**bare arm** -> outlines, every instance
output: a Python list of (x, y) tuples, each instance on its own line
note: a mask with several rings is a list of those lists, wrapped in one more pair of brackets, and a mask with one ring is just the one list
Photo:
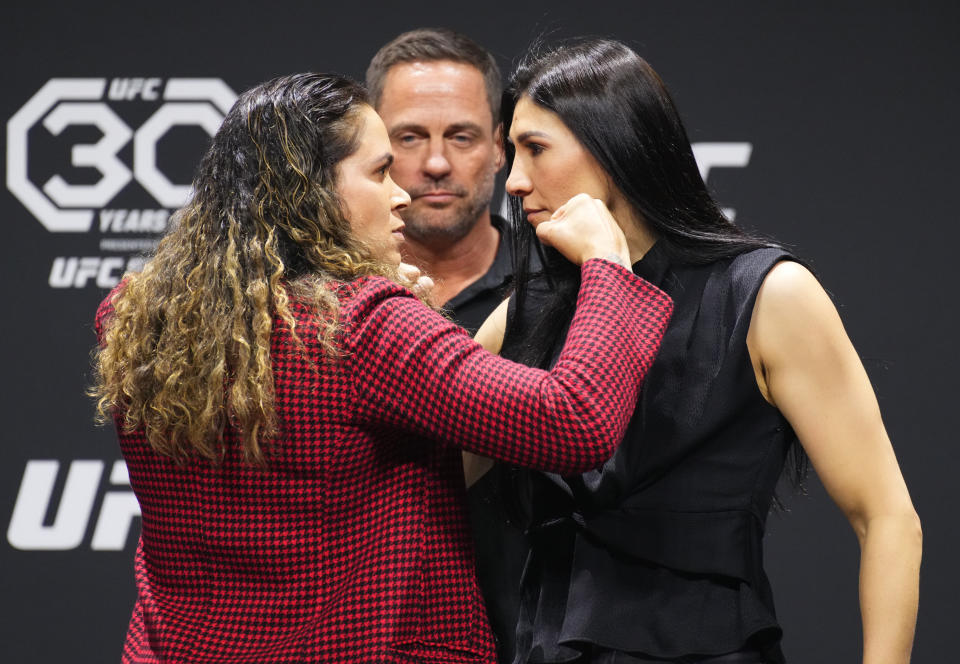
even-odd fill
[(778, 407), (793, 427), (830, 496), (843, 511), (855, 531), (861, 546), (860, 602), (863, 625), (865, 664), (904, 664), (909, 662), (917, 613), (921, 536), (920, 525), (886, 432), (869, 379), (828, 296), (810, 272), (794, 262), (783, 262), (772, 268), (758, 294), (747, 342), (762, 391), (769, 401)]
[(474, 335), (474, 340), (482, 346), (489, 352), (495, 354), (499, 354), (501, 350), (505, 334), (506, 328), (507, 316), (510, 299), (507, 298), (490, 314)]

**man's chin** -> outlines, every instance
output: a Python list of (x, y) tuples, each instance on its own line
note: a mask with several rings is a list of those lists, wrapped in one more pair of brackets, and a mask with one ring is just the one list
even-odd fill
[(415, 244), (424, 245), (433, 245), (439, 242), (443, 244), (456, 241), (466, 236), (471, 231), (482, 216), (470, 205), (461, 199), (452, 205), (440, 206), (417, 205), (422, 201), (416, 200), (412, 204), (399, 212), (405, 223), (404, 236)]
[(443, 208), (422, 208), (418, 210), (404, 210), (405, 214), (401, 215), (405, 222), (404, 237), (418, 239), (438, 235), (444, 235), (462, 229), (465, 225), (468, 229), (473, 224), (465, 224), (460, 210), (448, 206)]

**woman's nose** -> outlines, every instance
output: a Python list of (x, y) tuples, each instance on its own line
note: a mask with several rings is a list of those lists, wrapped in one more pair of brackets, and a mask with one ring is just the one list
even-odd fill
[(391, 210), (397, 210), (405, 207), (409, 205), (411, 201), (411, 198), (407, 192), (394, 182), (393, 185), (393, 190), (391, 196)]
[(519, 165), (518, 160), (514, 159), (505, 186), (507, 192), (511, 195), (521, 197), (530, 193), (531, 189), (531, 184), (529, 179)]

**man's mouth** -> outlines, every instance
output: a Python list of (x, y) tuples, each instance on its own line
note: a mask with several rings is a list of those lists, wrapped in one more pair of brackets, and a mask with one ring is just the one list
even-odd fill
[(438, 190), (436, 191), (430, 191), (416, 194), (413, 198), (419, 200), (423, 200), (432, 203), (441, 203), (450, 202), (460, 197), (460, 195), (454, 192), (447, 190)]

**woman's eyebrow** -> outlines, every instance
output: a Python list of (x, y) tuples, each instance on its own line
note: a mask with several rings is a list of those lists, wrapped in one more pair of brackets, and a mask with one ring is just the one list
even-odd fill
[(548, 134), (544, 132), (533, 130), (529, 130), (523, 132), (516, 136), (513, 140), (517, 142), (522, 142), (530, 138), (534, 137), (538, 137), (549, 138)]

